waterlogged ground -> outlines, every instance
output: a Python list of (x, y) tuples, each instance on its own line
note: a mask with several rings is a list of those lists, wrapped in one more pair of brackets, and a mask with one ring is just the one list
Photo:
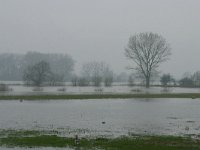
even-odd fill
[[(37, 100), (31, 101), (5, 100), (0, 101), (0, 136), (3, 137), (14, 134), (18, 131), (18, 133), (23, 135), (26, 130), (31, 132), (34, 130), (33, 134), (56, 135), (63, 137), (73, 137), (77, 135), (80, 137), (92, 138), (97, 137), (104, 137), (109, 138), (123, 136), (121, 135), (130, 136), (134, 136), (138, 134), (143, 135), (164, 135), (187, 136), (187, 135), (199, 138), (200, 136), (200, 99), (106, 99), (94, 100), (52, 100), (46, 101)], [(36, 150), (38, 149), (47, 150), (55, 149), (60, 150), (64, 150), (61, 148), (24, 148), (18, 147), (12, 148), (4, 147), (0, 147), (1, 150), (11, 150), (9, 149), (20, 150), (31, 149)], [(72, 150), (68, 148), (63, 148), (67, 150)]]
[(122, 135), (141, 134), (171, 135), (187, 135), (200, 136), (200, 99), (125, 99), (111, 99), (100, 100), (73, 100), (35, 101), (25, 101), (21, 102), (17, 100), (6, 101), (0, 101), (0, 129), (3, 130), (19, 129), (28, 130), (34, 130), (49, 131), (64, 136), (73, 137), (76, 133), (80, 136), (87, 137), (101, 136), (106, 137), (117, 137)]
[(32, 87), (29, 87), (21, 85), (10, 85), (9, 88), (12, 89), (12, 90), (4, 92), (0, 91), (0, 95), (25, 95), (52, 94), (92, 94), (97, 93), (97, 94), (101, 93), (108, 94), (113, 94), (118, 93), (116, 94), (125, 93), (133, 93), (131, 94), (138, 93), (136, 94), (143, 93), (198, 93), (200, 92), (200, 88), (188, 88), (172, 87), (168, 88), (158, 87), (152, 87), (148, 89), (147, 89), (143, 87), (136, 86), (132, 87), (119, 85), (118, 84), (114, 84), (114, 86), (110, 87), (103, 87), (105, 86), (99, 87), (94, 87), (90, 86), (86, 87), (74, 87), (69, 85), (71, 84), (69, 84), (65, 86), (49, 86), (40, 88), (40, 89)]

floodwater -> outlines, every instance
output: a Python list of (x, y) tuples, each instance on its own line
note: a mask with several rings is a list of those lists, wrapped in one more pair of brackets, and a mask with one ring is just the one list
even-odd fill
[(88, 137), (98, 136), (115, 137), (123, 135), (140, 134), (174, 135), (193, 135), (200, 136), (200, 99), (116, 99), (118, 100), (110, 99), (100, 100), (64, 100), (26, 101), (21, 102), (17, 100), (5, 101), (0, 101), (0, 129), (17, 129), (40, 130), (55, 130), (63, 136), (73, 136), (77, 134), (81, 136)]
[[(81, 137), (116, 137), (124, 135), (128, 136), (140, 134), (163, 135), (178, 135), (182, 136), (189, 135), (196, 137), (200, 137), (200, 99), (115, 99), (105, 99), (97, 100), (48, 100), (42, 101), (38, 100), (30, 101), (25, 100), (21, 102), (17, 100), (0, 100), (0, 129), (20, 129), (48, 131), (55, 131), (50, 133), (57, 134), (61, 136), (73, 137), (77, 134)], [(9, 150), (13, 149), (16, 150), (23, 149), (21, 150), (29, 149), (38, 150), (36, 149), (49, 150), (64, 150), (57, 148), (12, 148), (0, 147), (1, 150)], [(72, 150), (67, 148), (66, 150)]]
[(69, 85), (63, 86), (48, 86), (40, 88), (39, 92), (36, 88), (32, 87), (29, 87), (21, 85), (10, 85), (9, 88), (13, 90), (9, 91), (6, 92), (0, 91), (0, 95), (24, 95), (51, 94), (85, 94), (102, 93), (107, 94), (114, 93), (112, 94), (128, 93), (159, 93), (198, 93), (200, 92), (200, 88), (188, 88), (172, 87), (168, 88), (158, 87), (152, 87), (147, 89), (143, 87), (136, 86), (132, 87), (121, 85), (115, 85), (111, 87), (103, 87), (105, 86), (99, 87), (94, 87), (90, 86), (86, 87), (74, 87)]

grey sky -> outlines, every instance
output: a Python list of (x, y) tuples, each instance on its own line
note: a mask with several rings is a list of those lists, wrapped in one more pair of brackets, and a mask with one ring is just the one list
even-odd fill
[(0, 53), (9, 52), (24, 53), (28, 51), (53, 52), (68, 53), (76, 60), (76, 69), (80, 68), (80, 64), (92, 60), (105, 61), (111, 65), (115, 72), (126, 71), (125, 67), (132, 63), (124, 57), (124, 48), (128, 41), (129, 36), (136, 33), (149, 31), (158, 33), (165, 37), (167, 41), (171, 44), (172, 50), (172, 54), (171, 59), (159, 68), (164, 72), (169, 72), (180, 78), (185, 71), (195, 71), (200, 70), (200, 44), (199, 40), (200, 34), (200, 0), (0, 0)]

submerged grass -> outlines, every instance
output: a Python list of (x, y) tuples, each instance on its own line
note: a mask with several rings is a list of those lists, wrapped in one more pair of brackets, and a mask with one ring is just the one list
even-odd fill
[(145, 136), (125, 137), (121, 137), (112, 139), (106, 138), (92, 138), (94, 139), (81, 138), (79, 144), (75, 144), (75, 139), (73, 138), (66, 137), (62, 137), (55, 135), (42, 135), (42, 132), (39, 136), (39, 131), (16, 131), (12, 130), (12, 134), (8, 134), (7, 137), (0, 137), (0, 146), (19, 147), (68, 147), (76, 149), (93, 149), (116, 150), (200, 150), (200, 140), (195, 140), (187, 137), (161, 136)]
[(194, 99), (196, 98), (200, 98), (200, 93), (167, 93), (165, 94), (163, 93), (159, 94), (75, 94), (57, 95), (2, 95), (0, 96), (0, 100), (53, 100), (60, 99), (64, 100), (75, 99), (121, 99), (138, 98), (190, 98)]

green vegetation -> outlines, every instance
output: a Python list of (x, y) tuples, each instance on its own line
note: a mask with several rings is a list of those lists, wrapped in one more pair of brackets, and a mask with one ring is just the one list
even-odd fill
[(196, 98), (200, 98), (200, 93), (167, 93), (165, 94), (80, 94), (72, 95), (74, 94), (64, 95), (2, 95), (0, 96), (0, 100), (53, 100), (60, 99), (64, 100), (73, 99), (121, 99), (138, 98), (190, 98), (194, 99)]
[[(1, 133), (0, 140), (0, 146), (19, 147), (66, 147), (86, 149), (94, 149), (96, 148), (110, 150), (135, 150), (133, 149), (140, 150), (200, 150), (200, 140), (196, 140), (189, 138), (184, 137), (162, 136), (141, 136), (121, 137), (112, 139), (104, 138), (92, 138), (94, 139), (81, 138), (79, 144), (75, 144), (75, 138), (63, 137), (61, 137), (57, 135), (49, 135), (39, 131), (17, 131), (13, 130), (5, 131), (7, 130), (3, 130), (1, 131), (0, 132)], [(5, 133), (7, 133), (6, 135), (5, 137)]]

